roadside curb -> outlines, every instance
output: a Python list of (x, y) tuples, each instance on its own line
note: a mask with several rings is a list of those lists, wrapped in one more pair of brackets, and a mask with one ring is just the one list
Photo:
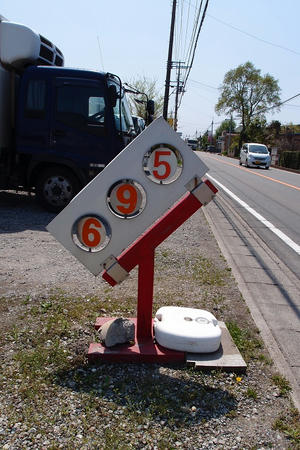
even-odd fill
[[(278, 345), (272, 333), (261, 312), (257, 306), (255, 296), (251, 292), (243, 278), (242, 274), (230, 250), (218, 228), (214, 219), (214, 210), (216, 211), (217, 207), (215, 203), (211, 202), (207, 207), (203, 208), (204, 214), (211, 228), (222, 253), (226, 259), (229, 266), (232, 270), (232, 273), (236, 280), (239, 289), (249, 309), (254, 321), (260, 332), (262, 338), (279, 372), (288, 379), (292, 388), (291, 397), (296, 408), (300, 411), (300, 389), (297, 380)], [(236, 233), (236, 238), (240, 240), (240, 238)], [(262, 241), (260, 245), (264, 245)]]

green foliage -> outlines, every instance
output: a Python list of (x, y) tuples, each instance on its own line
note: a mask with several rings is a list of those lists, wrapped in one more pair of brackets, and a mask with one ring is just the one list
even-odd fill
[[(155, 109), (154, 118), (159, 117), (162, 113), (164, 97), (160, 95), (156, 87), (157, 83), (156, 80), (150, 80), (144, 76), (142, 77), (133, 79), (128, 81), (128, 85), (141, 92), (146, 94), (149, 100), (153, 100), (155, 104)], [(145, 104), (146, 97), (142, 95), (138, 95), (128, 94), (128, 98), (132, 114), (143, 118), (146, 120), (147, 116)], [(136, 102), (135, 99), (144, 101), (142, 103)]]
[(236, 124), (235, 122), (232, 118), (228, 120), (224, 120), (218, 128), (217, 128), (215, 133), (216, 137), (217, 138), (222, 135), (223, 130), (224, 131), (228, 132), (233, 133), (235, 132)]
[(194, 260), (188, 261), (186, 265), (192, 276), (192, 279), (197, 281), (204, 285), (218, 286), (222, 286), (225, 284), (225, 280), (228, 275), (228, 270), (219, 270), (209, 259), (199, 256)]
[(263, 118), (255, 117), (251, 122), (247, 128), (246, 131), (247, 141), (252, 142), (266, 143), (265, 142), (266, 124), (266, 120)]
[(300, 416), (298, 410), (292, 409), (288, 415), (281, 416), (277, 419), (275, 421), (273, 425), (273, 429), (281, 432), (285, 434), (288, 439), (290, 440), (293, 445), (292, 449), (300, 449)]
[(240, 116), (243, 129), (242, 128), (241, 139), (245, 140), (245, 134), (252, 121), (256, 117), (263, 118), (267, 109), (276, 106), (272, 111), (279, 110), (278, 106), (280, 99), (279, 95), (280, 89), (278, 85), (278, 81), (268, 74), (262, 76), (259, 69), (256, 69), (252, 63), (248, 61), (244, 64), (239, 66), (235, 69), (228, 71), (225, 75), (219, 99), (215, 108), (217, 113), (224, 113), (229, 115), (235, 113)]
[(206, 149), (206, 148), (208, 144), (208, 138), (207, 134), (204, 134), (201, 138), (201, 148)]
[(249, 398), (251, 398), (255, 400), (257, 399), (258, 395), (257, 396), (257, 391), (251, 388), (248, 388), (246, 392), (246, 396)]
[(258, 359), (258, 350), (262, 348), (262, 341), (258, 339), (254, 335), (253, 331), (246, 329), (242, 329), (234, 322), (226, 322), (226, 325), (231, 336), (235, 344), (243, 355), (246, 360), (253, 359)]
[(279, 162), (280, 166), (295, 169), (300, 169), (300, 151), (285, 151), (280, 153), (280, 160)]
[(288, 381), (288, 380), (284, 379), (286, 378), (280, 375), (281, 374), (277, 374), (272, 377), (272, 380), (277, 387), (278, 387), (280, 391), (280, 395), (284, 397), (287, 396), (288, 392), (292, 391), (291, 390), (291, 387)]
[(229, 149), (231, 153), (233, 153), (234, 156), (239, 156), (240, 149), (239, 144), (239, 136), (237, 135), (233, 136), (231, 136), (231, 141)]

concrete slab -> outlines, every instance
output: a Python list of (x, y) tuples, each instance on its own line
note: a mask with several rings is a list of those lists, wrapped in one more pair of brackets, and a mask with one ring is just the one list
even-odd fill
[[(277, 330), (283, 329), (296, 331), (300, 334), (300, 307), (291, 307), (290, 305), (276, 304), (276, 308), (275, 306), (269, 303), (262, 301), (259, 305), (265, 320), (267, 320), (273, 330)], [(298, 350), (300, 349), (299, 345)]]
[(296, 366), (300, 367), (300, 351), (299, 353), (300, 345), (300, 333), (294, 330), (281, 329), (276, 331), (276, 333), (279, 339), (280, 346), (285, 353), (287, 359), (291, 367)]
[(248, 268), (243, 270), (242, 272), (243, 274), (243, 278), (245, 283), (253, 283), (258, 284), (256, 283), (272, 285), (278, 283), (275, 283), (269, 273), (265, 270), (260, 267), (261, 268), (257, 268), (248, 267)]
[(294, 287), (293, 282), (287, 278), (281, 269), (253, 268), (249, 267), (243, 271), (243, 278), (246, 283), (265, 283), (269, 285), (281, 285)]
[(239, 246), (231, 248), (231, 255), (238, 258), (240, 256), (238, 255), (253, 256), (253, 254), (246, 245), (239, 245)]
[(262, 285), (258, 283), (251, 286), (251, 291), (258, 302), (262, 301), (270, 304), (274, 306), (279, 305), (289, 305), (293, 307), (297, 306), (300, 307), (300, 297), (299, 292), (293, 287), (286, 287), (275, 285), (268, 285), (268, 289), (265, 289), (262, 294)]
[(260, 261), (259, 262), (255, 255), (249, 254), (249, 251), (248, 254), (243, 254), (238, 256), (238, 260), (240, 268), (242, 269), (242, 268), (246, 269), (249, 268), (255, 268), (257, 269), (262, 268)]
[(245, 372), (247, 367), (247, 366), (242, 356), (234, 343), (228, 330), (224, 322), (220, 321), (219, 325), (222, 331), (221, 345), (218, 351), (207, 354), (201, 354), (187, 353), (186, 358), (186, 364), (200, 370), (208, 370), (219, 369), (227, 371), (232, 371), (238, 373)]
[[(300, 380), (300, 367), (298, 366), (291, 366), (291, 370), (292, 370), (294, 375), (297, 380), (299, 380)], [(298, 381), (298, 384), (300, 390), (300, 382)]]

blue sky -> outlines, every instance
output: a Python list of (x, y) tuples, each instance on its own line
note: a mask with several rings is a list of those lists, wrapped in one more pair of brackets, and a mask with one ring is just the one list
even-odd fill
[[(215, 129), (225, 117), (217, 115), (214, 110), (219, 94), (218, 89), (222, 83), (226, 72), (249, 60), (264, 74), (269, 73), (277, 80), (281, 89), (281, 100), (283, 101), (300, 93), (300, 55), (299, 32), (300, 2), (296, 0), (250, 0), (210, 0), (202, 29), (200, 33), (195, 57), (178, 114), (178, 131), (182, 131), (184, 136), (193, 136), (204, 132), (213, 125)], [(77, 2), (69, 0), (53, 0), (47, 3), (36, 0), (1, 0), (0, 13), (9, 20), (25, 24), (49, 39), (63, 51), (66, 66), (108, 71), (119, 75), (123, 81), (130, 81), (144, 76), (156, 81), (158, 89), (163, 96), (168, 52), (172, 0), (118, 0), (110, 1), (92, 0), (84, 2)], [(193, 19), (199, 0), (178, 0), (178, 9), (173, 57), (173, 61), (184, 61), (193, 26)], [(300, 123), (300, 95), (282, 107), (280, 112), (267, 116), (267, 121), (280, 120), (282, 124)], [(175, 94), (170, 98), (169, 111), (173, 108)], [(172, 71), (172, 80), (176, 79), (176, 72)]]

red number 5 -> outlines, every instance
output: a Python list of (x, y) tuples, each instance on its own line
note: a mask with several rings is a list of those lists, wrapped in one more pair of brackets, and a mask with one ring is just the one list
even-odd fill
[(164, 160), (160, 160), (161, 155), (162, 156), (170, 156), (171, 154), (171, 150), (165, 151), (157, 150), (159, 151), (155, 151), (154, 163), (153, 166), (157, 168), (161, 166), (163, 166), (165, 169), (163, 174), (159, 174), (158, 170), (153, 170), (153, 174), (157, 179), (162, 180), (168, 178), (171, 172), (171, 168), (170, 164), (166, 161)]

